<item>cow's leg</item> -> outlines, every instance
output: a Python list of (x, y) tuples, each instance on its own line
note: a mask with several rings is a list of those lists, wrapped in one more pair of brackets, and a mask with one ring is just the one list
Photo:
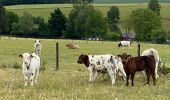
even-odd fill
[(37, 83), (37, 81), (39, 73), (39, 67), (35, 73), (35, 83)]
[(31, 83), (31, 86), (33, 86), (34, 79), (35, 73), (31, 73), (30, 79)]
[(108, 65), (107, 70), (111, 78), (112, 84), (113, 86), (115, 83), (116, 73), (116, 69), (111, 66), (109, 66)]
[(126, 75), (126, 86), (130, 85), (129, 84), (129, 78), (130, 74), (128, 72)]
[(92, 66), (90, 66), (88, 67), (89, 73), (89, 81), (92, 82), (94, 78), (94, 74)]
[(94, 74), (93, 80), (95, 80), (98, 75), (98, 72), (96, 71), (93, 72)]
[(131, 86), (134, 86), (134, 79), (135, 73), (132, 73), (131, 76), (131, 81), (132, 79)]
[(147, 77), (147, 83), (149, 86), (150, 78), (150, 71), (146, 71)]
[(28, 78), (25, 74), (24, 79), (25, 81), (24, 86), (28, 86), (27, 85)]
[(159, 78), (158, 71), (158, 66), (159, 62), (156, 62), (155, 71), (155, 77), (158, 78)]
[(121, 74), (124, 80), (126, 80), (126, 74), (123, 68), (120, 68), (119, 71)]
[(153, 85), (156, 85), (156, 81), (155, 72), (153, 71), (151, 71), (151, 75), (153, 80)]

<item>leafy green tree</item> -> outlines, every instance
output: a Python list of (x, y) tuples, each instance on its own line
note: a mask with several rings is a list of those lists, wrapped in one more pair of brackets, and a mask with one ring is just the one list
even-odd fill
[(0, 4), (0, 35), (3, 34), (5, 34), (6, 33), (8, 29), (7, 22), (7, 18), (6, 15), (7, 17), (7, 12), (5, 8), (4, 9), (3, 5)]
[(107, 11), (107, 15), (109, 26), (111, 31), (116, 31), (114, 32), (120, 31), (119, 27), (118, 26), (119, 18), (120, 20), (119, 13), (120, 13), (118, 7), (112, 6), (108, 12)]
[(152, 33), (151, 38), (152, 42), (160, 44), (166, 43), (167, 35), (166, 37), (166, 32), (162, 29), (155, 29), (157, 30), (153, 30)]
[(148, 9), (152, 10), (153, 12), (159, 15), (160, 15), (160, 8), (161, 8), (159, 3), (158, 0), (150, 0), (149, 4), (148, 5)]
[(19, 16), (13, 12), (12, 11), (8, 11), (7, 14), (7, 24), (9, 28), (7, 29), (9, 29), (7, 33), (7, 34), (11, 33), (12, 27), (13, 22), (14, 23), (18, 23), (19, 21)]
[(107, 31), (107, 22), (103, 17), (100, 11), (93, 11), (87, 18), (87, 20), (85, 24), (86, 31), (87, 35), (87, 37), (93, 37), (93, 38), (97, 37), (102, 38), (106, 35)]
[(33, 16), (31, 14), (24, 12), (22, 17), (20, 19), (18, 23), (13, 23), (12, 28), (13, 31), (12, 32), (13, 34), (21, 36), (27, 36), (25, 37), (29, 36), (32, 36), (33, 34), (32, 33), (34, 32), (35, 26)]
[(142, 41), (151, 41), (151, 32), (156, 29), (161, 27), (161, 20), (160, 16), (159, 16), (151, 11), (152, 10), (144, 9), (139, 9), (132, 11), (132, 12), (130, 16), (130, 23), (134, 30), (137, 34), (136, 39)]
[(51, 16), (48, 21), (49, 27), (51, 31), (51, 36), (54, 38), (59, 38), (64, 35), (64, 33), (66, 29), (66, 18), (64, 14), (63, 14), (59, 8), (56, 10), (55, 9), (53, 13), (51, 13)]

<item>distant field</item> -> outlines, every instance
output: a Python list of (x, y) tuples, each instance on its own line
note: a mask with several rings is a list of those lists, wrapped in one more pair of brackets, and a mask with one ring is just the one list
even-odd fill
[[(24, 13), (22, 12), (27, 12), (32, 14), (34, 16), (39, 16), (43, 17), (47, 21), (50, 15), (50, 13), (54, 11), (54, 9), (60, 8), (65, 15), (68, 16), (69, 13), (72, 8), (72, 5), (70, 4), (43, 4), (39, 5), (20, 5), (10, 6), (6, 6), (6, 9), (9, 11), (13, 11), (19, 15), (21, 16)], [(120, 24), (124, 22), (128, 17), (130, 15), (131, 11), (136, 9), (139, 8), (147, 8), (147, 4), (145, 3), (126, 3), (120, 4), (122, 3), (118, 3), (114, 4), (94, 4), (95, 8), (101, 11), (106, 18), (107, 12), (109, 10), (110, 6), (118, 6), (120, 10)], [(163, 19), (162, 20), (163, 25), (165, 29), (170, 29), (170, 3), (164, 3), (162, 4), (161, 5), (161, 15)]]
[[(151, 0), (94, 0), (94, 3), (147, 3)], [(168, 0), (158, 0), (159, 2), (164, 3), (170, 3), (170, 1)]]
[[(96, 79), (94, 83), (88, 83), (89, 73), (86, 67), (82, 65), (76, 63), (78, 57), (81, 53), (88, 54), (114, 54), (115, 56), (124, 52), (126, 52), (134, 56), (138, 55), (137, 54), (137, 48), (136, 50), (137, 43), (132, 43), (132, 49), (124, 48), (126, 49), (117, 49), (117, 42), (108, 42), (104, 41), (104, 43), (99, 42), (95, 41), (89, 41), (87, 45), (87, 41), (75, 40), (77, 41), (73, 41), (80, 46), (79, 50), (69, 50), (65, 47), (66, 43), (72, 42), (69, 40), (57, 40), (59, 43), (59, 63), (60, 67), (59, 71), (55, 71), (55, 46), (56, 40), (42, 40), (42, 46), (43, 44), (42, 50), (41, 61), (45, 64), (40, 67), (45, 67), (46, 70), (40, 71), (38, 83), (33, 87), (27, 86), (29, 87), (24, 87), (24, 81), (21, 69), (16, 69), (12, 68), (17, 62), (21, 67), (22, 61), (18, 57), (18, 55), (27, 52), (34, 52), (33, 47), (34, 39), (16, 39), (18, 40), (12, 39), (11, 40), (5, 39), (0, 39), (0, 77), (1, 75), (0, 84), (0, 99), (3, 100), (169, 100), (170, 94), (170, 75), (163, 76), (159, 78), (157, 82), (157, 86), (153, 86), (151, 80), (151, 86), (144, 86), (145, 81), (146, 82), (145, 78), (143, 74), (137, 73), (135, 79), (135, 86), (133, 87), (130, 86), (128, 87), (125, 86), (125, 82), (118, 75), (115, 86), (111, 86), (111, 82), (110, 78), (106, 76), (104, 77), (101, 75)], [(161, 58), (163, 62), (165, 62), (167, 67), (170, 67), (170, 47), (169, 45), (147, 44), (141, 43), (141, 51), (148, 48), (153, 48), (157, 49)], [(8, 68), (3, 68), (5, 66)]]

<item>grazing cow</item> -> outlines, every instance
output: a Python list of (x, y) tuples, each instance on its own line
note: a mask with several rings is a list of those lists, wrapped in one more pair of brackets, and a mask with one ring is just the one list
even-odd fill
[(25, 86), (27, 86), (27, 81), (30, 80), (31, 81), (31, 85), (32, 87), (35, 81), (36, 84), (38, 77), (40, 65), (40, 60), (39, 56), (38, 56), (34, 53), (30, 55), (29, 53), (24, 53), (24, 54), (17, 56), (23, 60), (22, 68), (25, 81)]
[(42, 45), (40, 40), (36, 40), (34, 46), (35, 53), (39, 56), (40, 56), (41, 52)]
[(66, 47), (68, 47), (68, 49), (79, 49), (79, 46), (72, 43), (68, 43), (67, 45), (66, 43)]
[(134, 82), (133, 84), (134, 78), (136, 71), (141, 71), (145, 70), (147, 75), (147, 84), (149, 84), (150, 80), (150, 75), (152, 76), (153, 80), (153, 84), (156, 85), (155, 70), (155, 60), (153, 56), (151, 55), (152, 56), (147, 56), (131, 57), (131, 56), (126, 54), (126, 53), (121, 54), (123, 55), (118, 55), (118, 57), (120, 57), (122, 61), (124, 68), (124, 69), (126, 73), (127, 78), (126, 79), (126, 83), (127, 87), (129, 85), (129, 81), (128, 81), (131, 74), (131, 78), (132, 82), (131, 85), (134, 86)]
[(82, 64), (84, 64), (88, 69), (90, 73), (90, 77), (89, 80), (90, 82), (94, 81), (94, 79), (98, 76), (99, 72), (104, 70), (107, 69), (107, 73), (108, 72), (110, 76), (112, 81), (112, 85), (116, 84), (115, 83), (116, 76), (117, 72), (120, 72), (123, 76), (125, 80), (126, 75), (124, 71), (122, 62), (114, 58), (116, 57), (110, 54), (104, 55), (89, 55), (81, 54), (78, 59), (77, 62), (77, 63)]
[(118, 45), (118, 48), (122, 47), (120, 48), (127, 46), (130, 48), (131, 48), (131, 41), (120, 41)]
[(157, 51), (158, 50), (156, 50), (152, 48), (148, 49), (147, 49), (143, 51), (142, 56), (148, 56), (153, 55), (156, 63), (155, 72), (156, 78), (159, 78), (158, 71), (158, 67), (161, 67), (161, 60)]

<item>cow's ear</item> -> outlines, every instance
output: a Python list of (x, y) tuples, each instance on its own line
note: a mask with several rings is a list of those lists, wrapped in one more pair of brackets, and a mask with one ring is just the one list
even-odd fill
[(19, 58), (23, 58), (23, 55), (18, 55)]
[(33, 55), (31, 55), (30, 54), (29, 59), (32, 59), (33, 57)]
[(116, 55), (119, 57), (121, 57), (121, 55)]
[(131, 55), (126, 56), (129, 57), (131, 57)]

